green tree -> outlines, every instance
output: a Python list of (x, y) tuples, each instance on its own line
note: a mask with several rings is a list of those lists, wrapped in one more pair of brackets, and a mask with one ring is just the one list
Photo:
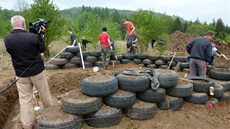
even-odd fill
[(103, 8), (101, 11), (101, 17), (103, 20), (106, 19), (110, 18), (110, 14), (108, 8), (106, 7), (107, 8)]
[(170, 29), (170, 33), (173, 33), (178, 30), (179, 31), (183, 31), (183, 28), (182, 23), (179, 17), (177, 17), (172, 23), (172, 25)]
[(4, 37), (6, 34), (10, 33), (11, 29), (12, 29), (10, 20), (13, 15), (15, 15), (15, 12), (12, 10), (3, 9), (3, 11), (0, 7), (0, 20), (1, 26), (0, 33), (0, 37)]
[(86, 27), (89, 21), (89, 18), (90, 20), (93, 15), (92, 13), (88, 12), (84, 12), (77, 18), (77, 22), (79, 26), (79, 28), (78, 26), (79, 31), (83, 31)]
[(118, 23), (121, 23), (121, 19), (122, 19), (118, 11), (119, 10), (116, 10), (112, 12), (111, 16), (113, 20), (114, 21)]
[(49, 57), (50, 56), (49, 47), (48, 47), (51, 42), (56, 39), (60, 37), (61, 35), (62, 29), (63, 31), (63, 26), (65, 23), (64, 19), (59, 17), (61, 16), (58, 14), (60, 13), (58, 8), (49, 0), (34, 0), (34, 4), (31, 5), (31, 9), (28, 12), (28, 13), (27, 17), (29, 21), (36, 21), (38, 17), (39, 18), (42, 18), (48, 20), (50, 20), (50, 22), (48, 25), (47, 29), (45, 33), (44, 39), (45, 41), (45, 46), (46, 50), (44, 53), (45, 57)]
[(208, 25), (196, 24), (192, 23), (194, 24), (189, 25), (188, 30), (187, 28), (187, 33), (193, 34), (197, 34), (201, 36), (203, 36), (205, 32), (210, 30), (214, 31), (215, 29), (215, 27), (213, 26)]
[(107, 27), (108, 32), (111, 38), (112, 37), (114, 39), (121, 39), (121, 35), (120, 26), (117, 22), (115, 22), (111, 19), (106, 19), (101, 23), (100, 28), (101, 30), (103, 26), (104, 28), (104, 26)]
[(197, 18), (194, 23), (195, 24), (201, 24), (200, 20)]
[(99, 30), (101, 30), (100, 25), (101, 22), (102, 24), (102, 19), (97, 15), (95, 15), (91, 13), (88, 13), (87, 11), (87, 17), (88, 15), (87, 19), (88, 19), (83, 30), (82, 28), (82, 32), (81, 30), (77, 35), (79, 35), (80, 38), (85, 38), (93, 42), (93, 46), (96, 47), (98, 44), (98, 37), (101, 31)]
[(9, 21), (7, 22), (4, 20), (3, 19), (0, 13), (0, 21), (1, 25), (0, 36), (1, 38), (5, 36), (3, 35), (7, 35), (5, 34), (9, 33), (10, 29), (11, 31), (10, 27), (11, 23)]
[(154, 12), (145, 10), (138, 10), (138, 11), (133, 13), (130, 18), (132, 19), (130, 20), (134, 23), (136, 30), (136, 32), (138, 36), (138, 41), (137, 43), (140, 47), (140, 53), (147, 51), (147, 47), (148, 49), (150, 43), (153, 38), (157, 40), (158, 40), (163, 33), (164, 29), (162, 26), (163, 26), (163, 24), (155, 15), (154, 17)]
[(163, 15), (159, 17), (159, 20), (162, 26), (161, 27), (162, 31), (167, 34), (171, 33), (170, 32), (171, 22), (172, 24), (173, 20), (172, 17), (165, 14), (163, 14)]
[(230, 34), (226, 35), (225, 41), (226, 40), (229, 44), (230, 42)]
[(216, 37), (220, 38), (221, 39), (225, 39), (226, 35), (225, 28), (225, 26), (222, 20), (222, 19), (219, 18), (217, 21), (216, 26), (216, 30), (215, 28), (216, 33)]
[(102, 27), (107, 27), (108, 32), (110, 36), (114, 39), (120, 39), (121, 34), (120, 33), (120, 25), (112, 20), (111, 18), (105, 19), (104, 20), (98, 15), (92, 14), (94, 13), (84, 12), (79, 18), (77, 21), (79, 21), (79, 25), (86, 19), (82, 18), (87, 16), (87, 21), (84, 22), (84, 26), (80, 32), (76, 34), (81, 38), (79, 39), (85, 38), (92, 41), (93, 43), (93, 47), (96, 48), (97, 48), (98, 44), (98, 38), (100, 34), (102, 31)]
[(188, 28), (188, 22), (184, 22), (183, 25), (182, 32), (186, 32)]
[(229, 34), (230, 34), (230, 27), (228, 25), (224, 28), (226, 28), (226, 33)]
[(216, 22), (214, 18), (213, 21), (211, 24), (212, 26), (216, 26)]

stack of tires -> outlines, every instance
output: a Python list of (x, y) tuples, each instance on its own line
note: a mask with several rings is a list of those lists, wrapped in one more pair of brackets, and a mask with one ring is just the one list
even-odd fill
[[(81, 89), (77, 89), (69, 92), (62, 95), (61, 109), (57, 108), (54, 112), (59, 113), (65, 117), (58, 118), (53, 116), (47, 115), (49, 111), (42, 111), (42, 116), (37, 122), (36, 127), (45, 129), (54, 128), (58, 128), (62, 129), (69, 128), (80, 128), (84, 122), (91, 127), (101, 128), (118, 125), (124, 116), (128, 117), (135, 120), (146, 120), (154, 117), (158, 109), (163, 110), (180, 110), (185, 102), (188, 102), (196, 104), (201, 104), (218, 103), (218, 99), (223, 99), (225, 90), (229, 90), (229, 86), (224, 88), (219, 84), (216, 83), (212, 80), (206, 78), (194, 77), (190, 77), (186, 79), (180, 79), (175, 71), (162, 69), (155, 69), (156, 75), (160, 85), (156, 91), (151, 88), (151, 82), (149, 77), (144, 75), (126, 74), (122, 72), (111, 75), (96, 75), (87, 77), (81, 80)], [(209, 100), (209, 90), (210, 86), (214, 86), (214, 95), (212, 100)]]
[(86, 78), (81, 81), (82, 89), (76, 89), (66, 93), (62, 95), (61, 102), (61, 106), (54, 107), (43, 110), (40, 117), (35, 124), (35, 128), (40, 129), (40, 128), (45, 129), (80, 129), (85, 121), (89, 125), (95, 127), (106, 127), (116, 125), (121, 121), (122, 117), (122, 110), (118, 108), (114, 107), (106, 106), (103, 102), (103, 97), (109, 96), (115, 93), (118, 89), (118, 83), (117, 78), (113, 76), (103, 75), (97, 75), (95, 76), (91, 76)]
[[(78, 46), (74, 46), (76, 47), (68, 47), (60, 53), (59, 57), (52, 60), (51, 63), (46, 66), (46, 69), (50, 70), (57, 69), (62, 69), (75, 68), (82, 67), (82, 61), (80, 51)], [(85, 67), (87, 68), (95, 66), (101, 66), (101, 52), (99, 51), (84, 51), (83, 50), (82, 55), (84, 62)], [(110, 53), (113, 54), (115, 53)]]
[[(116, 64), (127, 64), (131, 62), (132, 62), (142, 67), (146, 67), (155, 69), (159, 68), (162, 69), (166, 69), (170, 64), (170, 69), (174, 69), (178, 62), (181, 62), (179, 69), (179, 71), (189, 72), (189, 64), (185, 56), (179, 56), (175, 57), (173, 61), (171, 63), (172, 56), (170, 55), (164, 55), (160, 56), (156, 55), (138, 54), (123, 54), (121, 55), (115, 55), (116, 59), (114, 62), (116, 66)], [(56, 58), (51, 61), (51, 63), (46, 66), (46, 70), (61, 69), (75, 68), (82, 67), (82, 61), (81, 56), (79, 50), (80, 49), (77, 46), (75, 47), (66, 48), (62, 53), (61, 51), (59, 58)], [(84, 62), (85, 67), (88, 68), (95, 66), (101, 66), (102, 64), (102, 59), (100, 51), (83, 51), (82, 54)], [(109, 55), (114, 56), (114, 52), (111, 52)], [(112, 60), (111, 59), (110, 64), (112, 64)]]
[[(211, 80), (204, 77), (193, 76), (190, 76), (186, 78), (190, 80), (191, 80), (193, 85), (193, 91), (192, 95), (186, 98), (185, 97), (185, 101), (190, 102), (196, 104), (206, 104), (209, 100), (209, 92), (210, 94), (209, 90), (212, 85), (212, 88), (215, 84), (215, 82)], [(218, 97), (220, 96), (214, 96), (214, 98)]]
[[(220, 93), (224, 95), (219, 97), (219, 99), (222, 101), (228, 101), (229, 103), (230, 99), (230, 67), (227, 67), (223, 68), (213, 68), (210, 70), (209, 70), (208, 74), (209, 78), (215, 82), (215, 86), (214, 88), (216, 87), (217, 88), (219, 92), (218, 93), (221, 91), (222, 92)], [(220, 87), (221, 86), (223, 87)]]
[[(74, 46), (76, 47), (71, 47), (67, 48), (62, 52), (60, 53), (59, 58), (56, 58), (51, 61), (51, 64), (52, 65), (47, 67), (47, 69), (51, 69), (53, 68), (50, 66), (55, 65), (53, 67), (57, 69), (60, 68), (64, 69), (71, 68), (75, 68), (82, 67), (82, 61), (80, 51), (78, 46)], [(84, 62), (85, 67), (87, 68), (98, 65), (99, 67), (101, 64), (102, 63), (98, 62), (98, 59), (101, 55), (100, 51), (88, 52), (90, 51), (84, 51), (83, 50), (82, 55)], [(54, 67), (55, 66), (57, 67)]]

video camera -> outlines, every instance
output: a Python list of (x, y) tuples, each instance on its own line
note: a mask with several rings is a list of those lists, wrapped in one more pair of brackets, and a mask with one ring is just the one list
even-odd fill
[(31, 23), (29, 23), (30, 27), (30, 32), (37, 34), (39, 30), (41, 27), (42, 26), (46, 27), (47, 25), (47, 24), (51, 21), (40, 18), (38, 18), (38, 21)]

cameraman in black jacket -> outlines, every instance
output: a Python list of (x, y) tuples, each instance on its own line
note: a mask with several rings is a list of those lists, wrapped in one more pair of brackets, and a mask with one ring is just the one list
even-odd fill
[(42, 26), (37, 34), (26, 32), (26, 23), (24, 18), (20, 15), (16, 15), (11, 18), (11, 23), (13, 28), (12, 32), (4, 37), (4, 41), (6, 48), (7, 52), (11, 55), (13, 66), (15, 70), (16, 76), (18, 80), (16, 83), (19, 95), (20, 109), (21, 113), (20, 116), (24, 129), (32, 129), (34, 124), (35, 118), (33, 104), (33, 85), (37, 89), (40, 95), (42, 103), (44, 108), (51, 106), (53, 104), (47, 80), (45, 76), (44, 69), (44, 63), (42, 57), (41, 59), (40, 53), (44, 52), (45, 50), (43, 38), (40, 33), (46, 29)]

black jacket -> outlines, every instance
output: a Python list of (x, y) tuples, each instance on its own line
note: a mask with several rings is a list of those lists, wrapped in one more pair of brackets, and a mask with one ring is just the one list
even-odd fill
[(186, 49), (188, 53), (189, 53), (191, 58), (199, 59), (204, 61), (208, 62), (212, 54), (212, 46), (211, 42), (207, 39), (202, 37), (198, 38), (197, 38), (192, 41), (188, 44), (187, 43)]
[(6, 48), (7, 52), (11, 55), (13, 65), (17, 76), (20, 77), (28, 77), (36, 75), (40, 73), (44, 70), (44, 63), (40, 55), (40, 53), (44, 52), (45, 48), (44, 45), (43, 38), (33, 33), (26, 32), (25, 30), (19, 29), (15, 29), (10, 33), (12, 34), (7, 35), (4, 37), (4, 41)]

